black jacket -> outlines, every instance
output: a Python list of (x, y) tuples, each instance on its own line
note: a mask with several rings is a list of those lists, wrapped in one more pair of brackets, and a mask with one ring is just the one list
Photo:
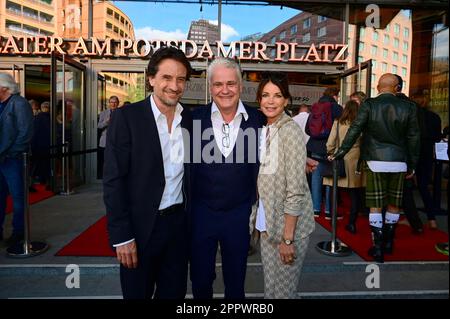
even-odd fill
[(417, 109), (415, 104), (407, 100), (403, 100), (392, 94), (384, 93), (374, 98), (370, 98), (363, 102), (361, 106), (356, 119), (351, 125), (345, 137), (341, 146), (335, 156), (337, 158), (342, 158), (350, 149), (362, 132), (364, 133), (361, 144), (361, 159), (367, 161), (391, 161), (406, 162), (409, 170), (415, 169), (419, 158), (420, 146), (419, 140), (420, 136), (417, 118)]
[[(116, 110), (108, 130), (105, 152), (105, 159), (103, 180), (104, 192), (104, 200), (107, 212), (109, 240), (111, 245), (117, 244), (135, 238), (139, 252), (144, 248), (151, 235), (165, 186), (165, 181), (163, 161), (158, 132), (151, 106), (150, 97)], [(189, 166), (186, 160), (189, 156), (189, 136), (183, 134), (184, 142), (185, 158), (183, 182), (183, 189), (185, 210), (189, 213), (190, 186)], [(192, 129), (192, 118), (188, 107), (183, 108), (181, 126), (191, 133)]]

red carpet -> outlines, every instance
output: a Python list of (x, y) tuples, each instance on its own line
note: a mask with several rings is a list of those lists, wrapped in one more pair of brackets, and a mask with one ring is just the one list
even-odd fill
[[(54, 193), (45, 189), (45, 185), (37, 184), (32, 186), (38, 191), (34, 193), (30, 192), (29, 195), (29, 204), (31, 205), (51, 197), (54, 196)], [(6, 214), (11, 213), (13, 209), (12, 200), (13, 199), (9, 196), (8, 195), (6, 209)]]
[[(448, 237), (447, 233), (437, 230), (431, 230), (425, 227), (423, 235), (412, 235), (410, 226), (399, 224), (397, 228), (395, 246), (393, 255), (384, 257), (386, 261), (448, 261), (448, 257), (435, 251), (434, 245), (439, 242), (448, 242)], [(104, 216), (58, 252), (56, 256), (115, 256), (115, 254), (109, 246), (106, 228), (106, 216)], [(357, 223), (357, 234), (353, 235), (344, 230), (344, 226), (347, 222), (348, 216), (346, 214), (343, 220), (338, 220), (337, 237), (348, 246), (357, 254), (366, 261), (372, 261), (371, 257), (366, 254), (371, 244), (371, 240), (369, 228), (368, 218), (364, 216), (359, 217)], [(348, 212), (349, 201), (347, 196), (342, 193), (342, 205), (338, 208), (339, 212)], [(329, 230), (331, 229), (331, 222), (322, 217), (316, 219), (317, 222)], [(318, 243), (310, 243), (315, 245)]]
[[(434, 248), (436, 243), (443, 242), (448, 242), (448, 234), (439, 230), (431, 230), (424, 224), (424, 232), (420, 235), (413, 234), (410, 226), (401, 224), (405, 217), (401, 216), (399, 225), (397, 225), (394, 246), (394, 251), (392, 255), (385, 255), (385, 261), (448, 261), (448, 256), (438, 253)], [(338, 208), (338, 212), (345, 218), (337, 221), (337, 238), (351, 248), (353, 252), (366, 261), (374, 261), (367, 253), (372, 244), (368, 216), (360, 216), (357, 221), (357, 234), (352, 234), (345, 230), (345, 226), (348, 222), (348, 214), (350, 205), (348, 195), (344, 192), (340, 192), (339, 195), (342, 199), (342, 203)], [(316, 222), (331, 232), (331, 220), (325, 220), (323, 213), (320, 218), (316, 218)]]
[(106, 216), (103, 216), (95, 223), (55, 254), (58, 256), (91, 256), (108, 257), (112, 257), (116, 256), (114, 251), (111, 248), (108, 242), (108, 237), (106, 223)]

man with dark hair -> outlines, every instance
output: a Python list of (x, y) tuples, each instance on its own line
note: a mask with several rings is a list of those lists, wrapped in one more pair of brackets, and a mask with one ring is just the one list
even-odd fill
[(107, 214), (110, 243), (115, 248), (119, 262), (121, 283), (124, 298), (129, 299), (155, 298), (160, 299), (181, 299), (185, 297), (187, 287), (188, 243), (189, 172), (185, 159), (189, 154), (189, 133), (192, 127), (192, 120), (189, 110), (179, 103), (191, 72), (191, 67), (183, 52), (173, 47), (162, 47), (153, 54), (148, 65), (148, 84), (154, 93), (144, 100), (117, 109), (110, 124), (106, 142), (104, 174), (104, 198)]
[[(396, 97), (398, 80), (394, 74), (387, 73), (381, 76), (377, 88), (380, 94), (376, 97), (368, 99), (362, 103), (356, 119), (351, 125), (339, 150), (329, 159), (342, 158), (348, 152), (359, 137), (363, 133), (363, 141), (361, 145), (361, 159), (366, 161), (367, 184), (366, 189), (366, 204), (370, 208), (369, 221), (372, 233), (373, 246), (369, 251), (369, 255), (373, 256), (376, 262), (384, 263), (384, 251), (392, 251), (394, 230), (399, 218), (399, 208), (402, 203), (403, 186), (405, 178), (411, 178), (414, 174), (419, 155), (419, 130), (417, 121), (416, 106), (409, 101)], [(383, 221), (382, 210), (387, 204), (387, 210)]]
[(10, 74), (0, 73), (0, 240), (3, 240), (3, 224), (5, 215), (6, 203), (8, 192), (11, 194), (13, 202), (13, 232), (11, 236), (7, 241), (7, 245), (13, 245), (24, 239), (24, 204), (23, 163), (22, 154), (29, 151), (30, 147), (30, 143), (33, 133), (33, 116), (32, 109), (28, 101), (19, 95), (19, 89), (14, 79)]

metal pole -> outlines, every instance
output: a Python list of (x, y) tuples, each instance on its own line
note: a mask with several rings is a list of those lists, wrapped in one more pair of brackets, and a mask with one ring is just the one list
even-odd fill
[(219, 41), (221, 41), (221, 32), (222, 16), (222, 0), (218, 0), (218, 29)]
[(23, 166), (22, 171), (23, 175), (24, 209), (24, 242), (19, 242), (7, 248), (7, 254), (9, 257), (18, 258), (30, 257), (33, 256), (38, 255), (46, 251), (49, 247), (46, 243), (42, 242), (31, 242), (30, 229), (30, 221), (29, 198), (29, 192), (28, 185), (29, 175), (28, 158), (28, 153), (24, 151), (23, 156)]
[(316, 249), (321, 253), (327, 255), (337, 257), (342, 257), (350, 255), (352, 252), (348, 247), (337, 241), (336, 237), (337, 219), (337, 203), (338, 173), (338, 169), (337, 162), (335, 159), (332, 163), (333, 170), (333, 174), (332, 207), (332, 212), (331, 210), (332, 218), (332, 233), (331, 231), (332, 236), (331, 241), (327, 242), (328, 241), (321, 242), (316, 245)]
[[(64, 153), (66, 140), (65, 142), (65, 124), (66, 112), (65, 107), (66, 109), (65, 96), (65, 55), (62, 55), (62, 145), (63, 143), (62, 149), (62, 153)], [(66, 193), (65, 186), (65, 162), (66, 160), (64, 156), (63, 156), (61, 160), (61, 171), (62, 169), (61, 176), (62, 177), (61, 184), (62, 189), (61, 194)]]

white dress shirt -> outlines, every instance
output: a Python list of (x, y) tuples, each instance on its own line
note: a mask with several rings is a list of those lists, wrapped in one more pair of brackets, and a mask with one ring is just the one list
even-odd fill
[(228, 156), (232, 151), (235, 145), (242, 119), (243, 117), (246, 122), (248, 118), (248, 114), (241, 100), (239, 100), (237, 111), (233, 120), (229, 124), (229, 143), (228, 147), (224, 146), (223, 141), (225, 135), (223, 131), (223, 125), (226, 124), (221, 114), (217, 105), (213, 101), (211, 112), (211, 119), (214, 133), (214, 137), (219, 148), (224, 157), (228, 157)]
[[(181, 125), (181, 112), (183, 111), (183, 107), (179, 104), (177, 104), (174, 118), (172, 124), (172, 130), (169, 132), (166, 116), (160, 112), (154, 101), (153, 96), (150, 99), (153, 113), (157, 127), (161, 148), (163, 160), (165, 180), (165, 186), (159, 207), (159, 211), (175, 204), (183, 203), (183, 197), (182, 188), (184, 169), (184, 149)], [(124, 242), (112, 246), (116, 247), (124, 245), (134, 241), (134, 238)]]
[(305, 139), (305, 144), (307, 143), (310, 137), (305, 131), (306, 124), (309, 116), (309, 113), (307, 112), (301, 112), (292, 118), (300, 127), (302, 129), (303, 135)]

